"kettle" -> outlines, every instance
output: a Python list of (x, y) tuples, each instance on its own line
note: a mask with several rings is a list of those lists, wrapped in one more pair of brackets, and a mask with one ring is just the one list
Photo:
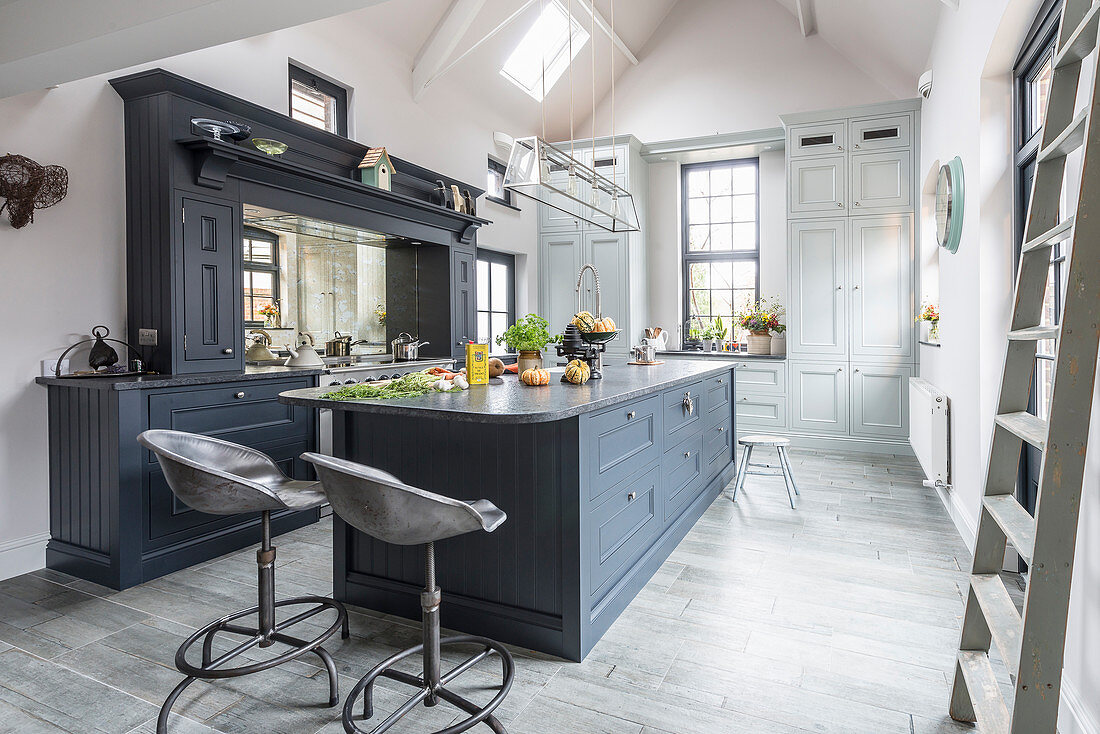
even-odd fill
[(324, 366), (324, 362), (315, 350), (313, 337), (307, 333), (299, 333), (295, 348), (288, 344), (284, 346), (290, 356), (283, 365), (290, 367), (317, 367)]
[(247, 349), (245, 355), (246, 362), (259, 362), (277, 360), (276, 354), (272, 353), (269, 347), (272, 341), (269, 333), (262, 329), (255, 329), (248, 333), (256, 335), (252, 343)]

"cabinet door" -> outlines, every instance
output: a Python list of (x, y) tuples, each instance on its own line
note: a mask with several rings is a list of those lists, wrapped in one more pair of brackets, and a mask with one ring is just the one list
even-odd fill
[(851, 202), (850, 211), (852, 215), (880, 213), (894, 211), (905, 211), (912, 208), (911, 176), (911, 151), (898, 151), (860, 154), (851, 156)]
[[(624, 332), (617, 338), (607, 343), (607, 355), (625, 356), (630, 351), (629, 337), (623, 337), (632, 333), (629, 323), (629, 304), (628, 233), (592, 232), (584, 235), (585, 262), (593, 264), (600, 275), (600, 284), (602, 316), (611, 316), (616, 322), (617, 328)], [(586, 273), (581, 295), (584, 306), (595, 313), (595, 286), (590, 273)]]
[(850, 276), (851, 288), (851, 353), (853, 357), (911, 357), (913, 350), (913, 334), (915, 307), (912, 280), (913, 235), (911, 215), (859, 218), (851, 220)]
[(887, 366), (863, 363), (853, 363), (851, 379), (851, 434), (873, 438), (907, 438), (909, 431), (908, 384), (913, 371), (911, 365)]
[[(552, 207), (547, 204), (538, 204), (540, 230), (556, 230), (577, 231), (582, 227), (578, 216), (580, 205), (573, 201), (563, 194), (555, 194), (553, 199), (561, 208)], [(568, 178), (568, 171), (564, 168), (557, 166), (551, 168), (549, 184), (562, 193), (567, 190)]]
[(451, 270), (452, 322), (453, 354), (457, 357), (460, 353), (464, 356), (465, 344), (472, 339), (476, 339), (476, 301), (475, 297), (476, 279), (476, 256), (474, 252), (458, 249), (451, 249)]
[(847, 158), (843, 155), (790, 160), (788, 180), (788, 206), (790, 216), (830, 216), (847, 214)]
[(791, 430), (833, 434), (847, 434), (849, 424), (848, 383), (848, 368), (846, 364), (824, 363), (792, 362), (790, 366), (791, 374), (791, 402)]
[(244, 360), (237, 343), (243, 341), (243, 302), (240, 247), (237, 221), (238, 217), (236, 207), (193, 199), (183, 199), (183, 261), (182, 316), (184, 340), (183, 362), (180, 366), (186, 371), (222, 371), (242, 368)]
[(790, 304), (788, 349), (791, 354), (810, 357), (831, 356), (842, 357), (847, 354), (846, 275), (846, 220), (825, 220), (810, 222), (794, 222), (791, 226), (791, 241), (789, 253), (789, 269), (791, 277), (789, 297)]
[(847, 133), (847, 121), (842, 120), (796, 126), (789, 129), (787, 149), (791, 158), (840, 153), (844, 152)]
[(551, 333), (560, 333), (570, 322), (575, 311), (575, 285), (578, 272), (582, 264), (582, 234), (578, 232), (547, 233), (540, 235), (541, 264), (540, 281), (540, 290), (542, 294), (542, 313), (549, 320)]

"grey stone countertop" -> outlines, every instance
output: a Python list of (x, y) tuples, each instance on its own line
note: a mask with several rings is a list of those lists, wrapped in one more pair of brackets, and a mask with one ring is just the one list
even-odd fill
[(455, 390), (445, 393), (434, 392), (416, 398), (400, 399), (369, 399), (340, 401), (324, 398), (334, 388), (328, 387), (293, 390), (280, 393), (280, 401), (294, 405), (358, 412), (482, 423), (520, 424), (556, 421), (597, 410), (732, 370), (730, 365), (704, 360), (676, 360), (653, 366), (614, 365), (604, 367), (602, 379), (576, 385), (560, 382), (564, 368), (550, 368), (551, 380), (548, 386), (531, 387), (521, 384), (516, 376), (510, 374), (491, 380), (489, 385), (473, 386), (464, 391)]
[(119, 390), (148, 389), (256, 380), (273, 379), (284, 377), (315, 376), (323, 373), (323, 369), (315, 367), (253, 366), (247, 366), (243, 372), (236, 371), (167, 375), (153, 375), (110, 377), (37, 377), (36, 382), (41, 385), (71, 387), (93, 390)]
[(678, 358), (683, 357), (696, 357), (704, 359), (753, 360), (785, 360), (787, 355), (766, 355), (750, 354), (747, 352), (705, 352), (698, 350), (666, 350), (655, 352), (659, 356), (664, 355)]

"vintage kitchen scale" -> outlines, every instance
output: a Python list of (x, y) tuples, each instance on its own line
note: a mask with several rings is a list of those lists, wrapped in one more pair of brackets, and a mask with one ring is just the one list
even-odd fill
[[(602, 379), (602, 356), (606, 349), (606, 344), (618, 336), (619, 330), (604, 332), (582, 332), (575, 324), (571, 323), (564, 330), (561, 343), (556, 346), (557, 355), (586, 362), (591, 370), (590, 380)], [(602, 317), (600, 283), (598, 272), (593, 264), (585, 264), (579, 272), (575, 292), (575, 313), (581, 310), (581, 288), (585, 271), (590, 270), (593, 275), (595, 286), (595, 318), (599, 321)], [(562, 382), (569, 382), (563, 374)]]

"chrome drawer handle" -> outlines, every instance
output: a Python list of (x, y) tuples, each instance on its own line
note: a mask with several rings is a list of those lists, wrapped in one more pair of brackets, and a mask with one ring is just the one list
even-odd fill
[(629, 420), (633, 419), (635, 416), (635, 411), (631, 411), (626, 414), (626, 418)]
[(690, 392), (685, 394), (682, 404), (687, 411), (689, 415), (693, 414), (694, 408), (694, 402), (691, 396)]
[(632, 491), (627, 494), (627, 497), (628, 501), (632, 501), (637, 498), (636, 497), (636, 492)]
[(222, 353), (228, 355), (232, 355), (234, 351), (232, 348), (226, 348), (222, 350)]
[(243, 392), (238, 392), (233, 396), (237, 399), (243, 399), (246, 395), (246, 393), (242, 391)]

